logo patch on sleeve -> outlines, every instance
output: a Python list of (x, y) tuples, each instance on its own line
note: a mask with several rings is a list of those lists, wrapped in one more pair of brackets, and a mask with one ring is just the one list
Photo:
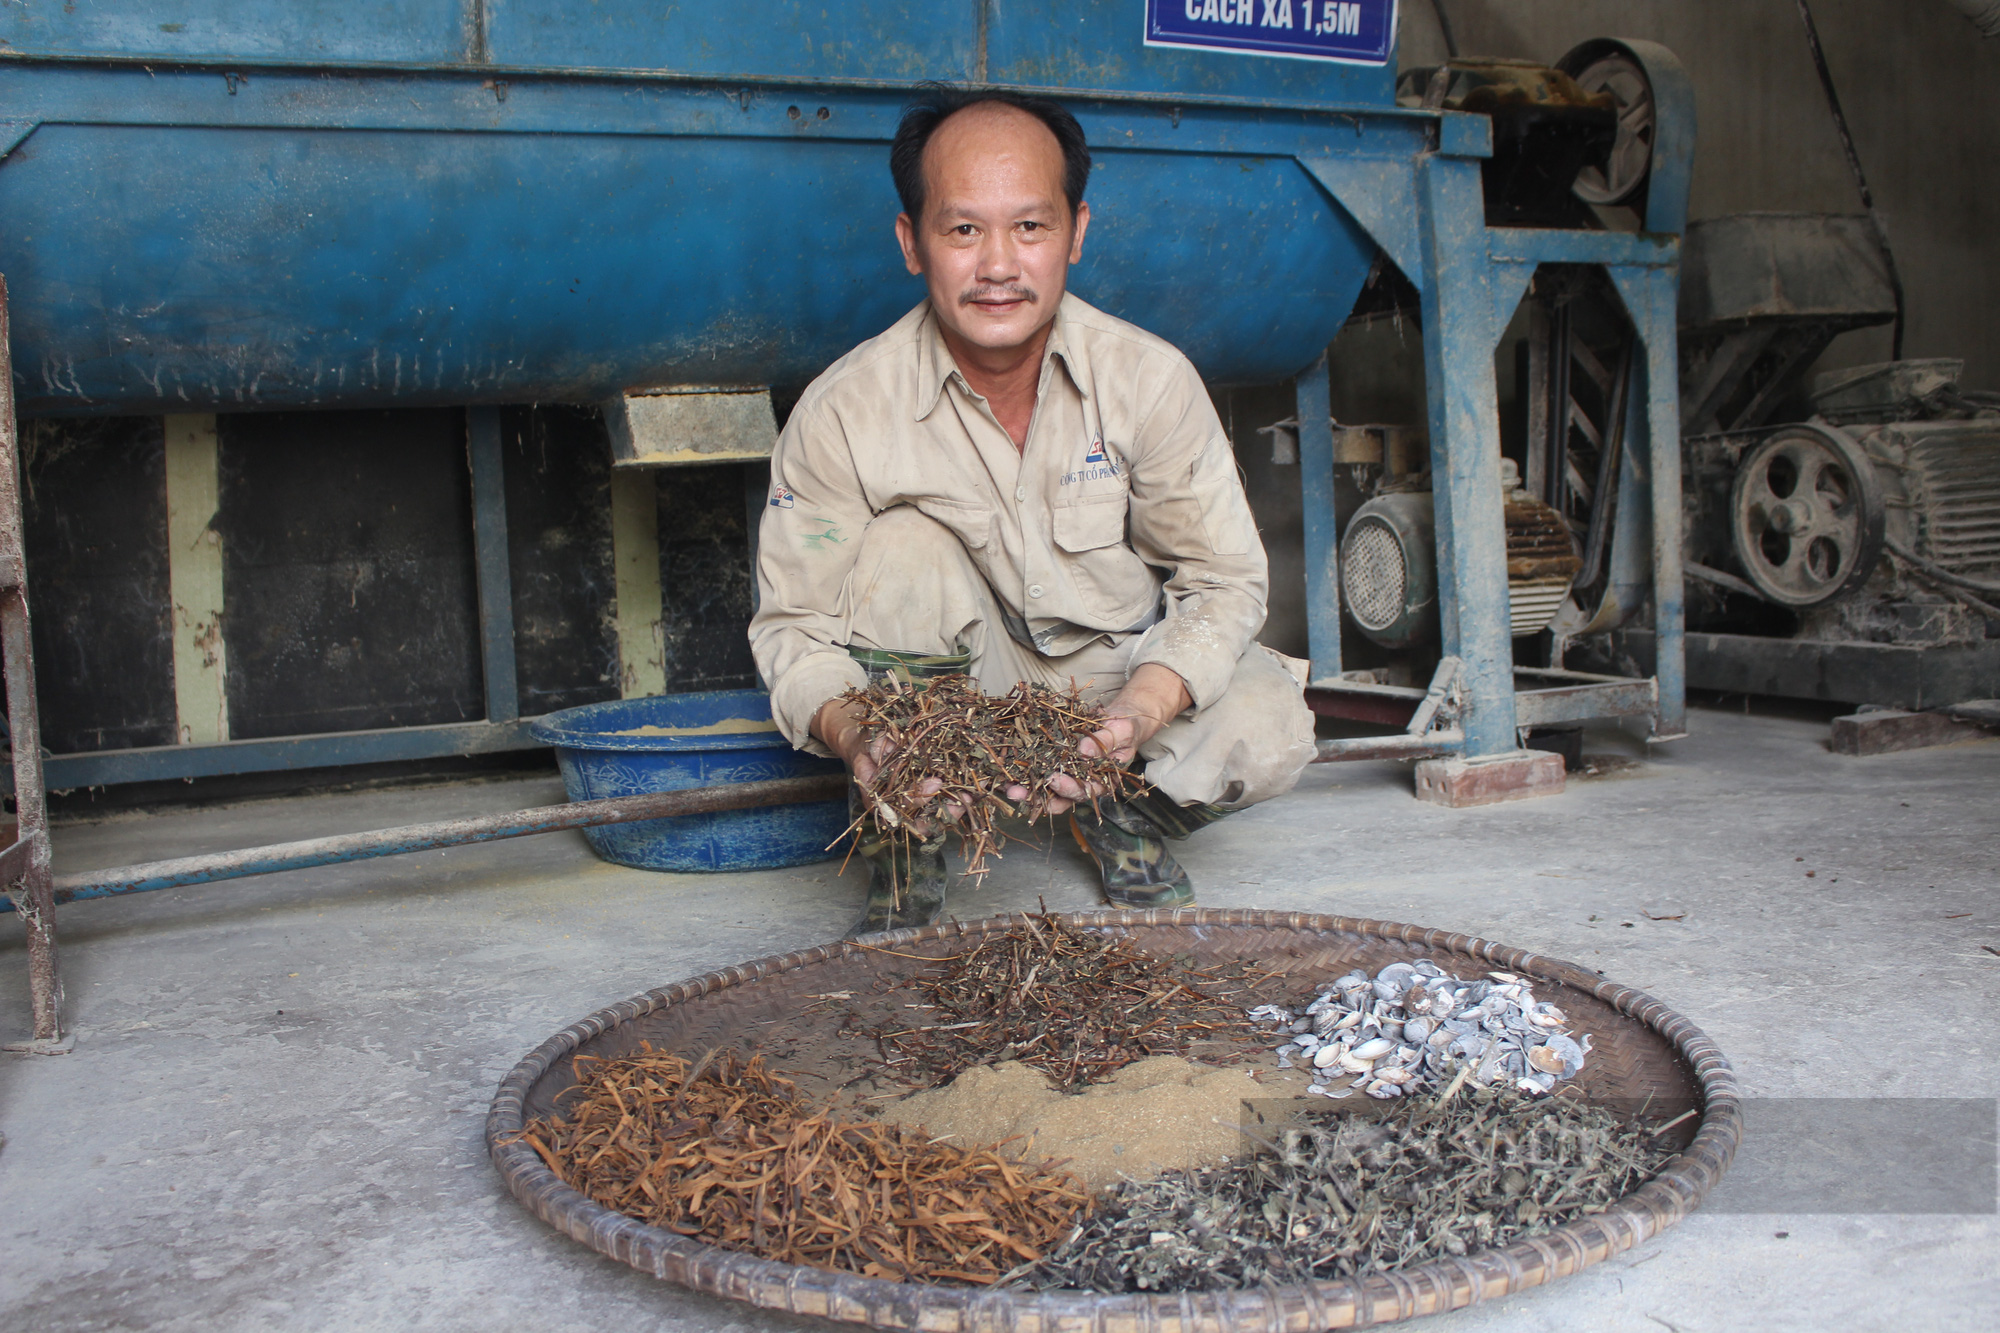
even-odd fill
[(778, 485), (773, 488), (768, 506), (785, 509), (791, 509), (795, 507), (795, 495), (788, 488), (782, 485)]

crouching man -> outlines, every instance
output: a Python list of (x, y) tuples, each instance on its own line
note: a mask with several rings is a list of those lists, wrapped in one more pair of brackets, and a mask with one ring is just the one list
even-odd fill
[[(758, 561), (760, 604), (749, 634), (780, 730), (798, 747), (841, 758), (864, 787), (881, 762), (838, 697), (885, 664), (912, 661), (967, 670), (987, 693), (1002, 694), (1020, 681), (1083, 686), (1108, 719), (1084, 746), (1142, 768), (1152, 792), (1124, 802), (1099, 801), (1060, 774), (1037, 797), (1043, 814), (1062, 815), (1099, 866), (1107, 899), (1124, 907), (1183, 906), (1195, 890), (1163, 842), (1290, 789), (1314, 753), (1312, 720), (1292, 665), (1252, 641), (1266, 618), (1266, 561), (1225, 433), (1192, 364), (1170, 344), (1064, 293), (1068, 267), (1080, 259), (1090, 216), (1083, 195), (1091, 163), (1079, 123), (1056, 103), (1008, 94), (935, 88), (905, 113), (890, 155), (903, 210), (895, 227), (909, 271), (925, 279), (928, 299), (820, 375), (794, 409), (775, 451)], [(904, 858), (885, 842), (862, 846), (872, 865), (869, 905), (858, 932), (929, 923), (942, 912), (946, 882), (941, 831)]]

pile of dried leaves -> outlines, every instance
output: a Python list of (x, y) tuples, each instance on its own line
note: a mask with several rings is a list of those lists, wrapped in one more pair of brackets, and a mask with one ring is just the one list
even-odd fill
[[(997, 856), (1003, 837), (995, 827), (997, 819), (1035, 813), (1051, 776), (1061, 773), (1086, 786), (1095, 783), (1111, 800), (1144, 789), (1144, 781), (1109, 758), (1084, 756), (1078, 745), (1102, 726), (1101, 710), (1084, 702), (1074, 683), (1066, 692), (1024, 681), (1003, 696), (987, 696), (968, 675), (951, 675), (909, 685), (891, 678), (844, 694), (841, 701), (858, 707), (869, 740), (887, 737), (894, 747), (869, 789), (867, 808), (854, 827), (871, 818), (883, 830), (907, 838), (912, 828), (949, 828), (958, 834), (970, 877), (984, 875), (988, 856)], [(1008, 786), (1020, 786), (1032, 793), (1022, 809), (1004, 798)]]
[(1046, 1072), (1064, 1091), (1075, 1091), (1145, 1057), (1183, 1052), (1196, 1043), (1258, 1036), (1239, 1006), (1223, 1002), (1237, 991), (1211, 993), (1194, 983), (1217, 987), (1240, 979), (1242, 964), (1196, 970), (1192, 958), (1165, 959), (1140, 951), (1124, 938), (1071, 926), (1047, 914), (1029, 914), (1022, 925), (989, 937), (906, 984), (925, 996), (937, 1022), (875, 1034), (890, 1060), (914, 1064), (901, 1075), (940, 1085), (973, 1065), (1015, 1059)]
[(1397, 1269), (1508, 1242), (1601, 1209), (1650, 1179), (1675, 1152), (1652, 1130), (1622, 1122), (1610, 1112), (1566, 1097), (1529, 1099), (1508, 1088), (1473, 1088), (1455, 1100), (1458, 1083), (1435, 1099), (1409, 1099), (1378, 1121), (1349, 1115), (1285, 1130), (1270, 1151), (1216, 1169), (1167, 1173), (1152, 1181), (1127, 1183), (1057, 1251), (1015, 1276), (1042, 1289), (1074, 1287), (1106, 1292), (1212, 1290), (1340, 1277)]
[(791, 1083), (764, 1070), (761, 1055), (742, 1063), (733, 1052), (695, 1062), (646, 1048), (623, 1059), (577, 1058), (581, 1082), (562, 1096), (563, 1113), (531, 1122), (521, 1136), (566, 1183), (605, 1207), (708, 1243), (788, 1262), (896, 1280), (992, 1282), (1070, 1233), (1089, 1199), (1073, 1177), (1005, 1158), (995, 1148), (967, 1148), (929, 1142), (921, 1132), (871, 1122), (844, 1123), (798, 1098)]

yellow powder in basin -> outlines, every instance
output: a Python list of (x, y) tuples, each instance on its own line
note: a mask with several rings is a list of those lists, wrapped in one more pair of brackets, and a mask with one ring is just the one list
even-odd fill
[(666, 727), (650, 725), (607, 733), (618, 736), (657, 737), (686, 737), (691, 736), (775, 732), (777, 728), (774, 719), (730, 718), (702, 726), (692, 727)]
[(969, 1068), (951, 1083), (877, 1108), (874, 1113), (886, 1122), (924, 1126), (933, 1137), (948, 1136), (959, 1145), (990, 1144), (1018, 1136), (1034, 1137), (1008, 1145), (1007, 1151), (1043, 1159), (1068, 1159), (1065, 1166), (1094, 1191), (1116, 1183), (1122, 1175), (1145, 1180), (1163, 1169), (1215, 1164), (1242, 1151), (1243, 1102), (1252, 1100), (1266, 1116), (1303, 1096), (1308, 1081), (1293, 1071), (1260, 1070), (1261, 1081), (1253, 1081), (1244, 1067), (1220, 1068), (1196, 1064), (1177, 1056), (1155, 1056), (1137, 1062), (1075, 1096), (1055, 1091), (1041, 1072), (1016, 1061)]

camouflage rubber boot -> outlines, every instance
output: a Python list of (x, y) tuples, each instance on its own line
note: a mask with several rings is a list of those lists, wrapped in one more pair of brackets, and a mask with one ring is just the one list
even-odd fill
[[(1180, 841), (1198, 830), (1233, 814), (1233, 810), (1213, 804), (1180, 805), (1154, 788), (1148, 789), (1106, 806), (1105, 810), (1112, 820), (1131, 833)], [(1242, 784), (1232, 784), (1228, 796), (1240, 794)]]
[(1081, 805), (1072, 812), (1070, 827), (1079, 845), (1097, 862), (1107, 900), (1115, 906), (1136, 909), (1186, 907), (1195, 904), (1192, 883), (1154, 827), (1138, 818), (1120, 818), (1131, 813), (1118, 802), (1102, 801), (1097, 811)]
[[(856, 850), (870, 865), (870, 883), (864, 916), (849, 933), (849, 938), (858, 935), (931, 924), (943, 913), (948, 874), (944, 858), (944, 833), (922, 841), (893, 836), (870, 823), (859, 832)], [(866, 668), (871, 685), (892, 678), (907, 686), (917, 686), (942, 676), (964, 674), (971, 664), (971, 653), (935, 654), (851, 647), (848, 654)], [(850, 816), (859, 816), (862, 808), (859, 788), (850, 783)]]
[(863, 834), (856, 849), (870, 866), (870, 881), (864, 915), (850, 931), (848, 937), (933, 924), (943, 912), (947, 882), (943, 833), (922, 841), (891, 836), (871, 830)]
[(907, 685), (920, 683), (943, 676), (966, 674), (973, 658), (968, 650), (946, 655), (863, 648), (850, 646), (847, 653), (867, 670), (871, 685), (892, 677)]

